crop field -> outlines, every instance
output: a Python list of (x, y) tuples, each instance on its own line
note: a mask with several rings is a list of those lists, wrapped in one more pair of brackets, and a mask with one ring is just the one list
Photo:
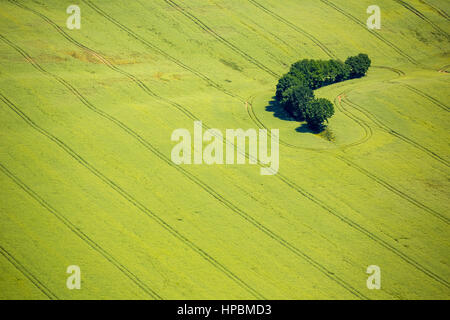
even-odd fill
[[(189, 0), (0, 0), (0, 299), (386, 299), (450, 299), (450, 2), (446, 0)], [(324, 133), (313, 133), (305, 125), (286, 116), (274, 101), (276, 83), (294, 62), (303, 59), (342, 60), (364, 52), (373, 60), (367, 76), (323, 87), (314, 94), (334, 102), (335, 113)], [(225, 133), (227, 129), (279, 129), (279, 171), (272, 175), (261, 175), (262, 164), (175, 164), (171, 159), (173, 131), (182, 128), (194, 133), (194, 121), (201, 121), (204, 131), (213, 127)], [(376, 4), (381, 8), (381, 29), (369, 29), (367, 7)], [(66, 24), (70, 4), (81, 8), (81, 29), (70, 29)], [(68, 288), (68, 266), (79, 266), (81, 282), (79, 290)], [(381, 286), (375, 289), (368, 287), (368, 266), (379, 266)]]

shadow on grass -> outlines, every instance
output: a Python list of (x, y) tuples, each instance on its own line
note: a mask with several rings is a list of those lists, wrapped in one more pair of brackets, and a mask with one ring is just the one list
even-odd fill
[(266, 106), (265, 110), (269, 112), (273, 112), (273, 116), (279, 119), (286, 121), (297, 121), (283, 109), (279, 103), (275, 98), (276, 97), (272, 97), (272, 100), (270, 101), (268, 106)]
[(308, 133), (317, 134), (321, 131), (314, 131), (310, 129), (306, 123), (307, 122), (300, 122), (293, 118), (289, 113), (284, 110), (279, 103), (275, 98), (275, 96), (273, 96), (271, 100), (267, 106), (265, 108), (266, 111), (274, 113), (273, 114), (273, 116), (281, 120), (301, 123), (301, 125), (297, 128), (295, 130), (300, 133)]
[(302, 123), (300, 126), (295, 129), (296, 132), (303, 133), (308, 133), (317, 134), (321, 132), (319, 131), (315, 131), (311, 130), (307, 124), (306, 123)]

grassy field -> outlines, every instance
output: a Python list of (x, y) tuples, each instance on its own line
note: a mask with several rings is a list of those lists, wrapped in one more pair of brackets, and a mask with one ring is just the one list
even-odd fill
[[(358, 0), (258, 0), (56, 1), (0, 0), (0, 299), (450, 299), (449, 167), (450, 163), (450, 81), (449, 2), (444, 0), (377, 1), (382, 13), (382, 30), (368, 31), (366, 9), (374, 1)], [(272, 100), (278, 78), (298, 59), (343, 59), (361, 52), (369, 54), (373, 65), (367, 77), (318, 89), (315, 95), (335, 102), (336, 115), (330, 120), (328, 137), (309, 132), (303, 124), (283, 118)], [(256, 165), (173, 165), (170, 156), (174, 143), (169, 139), (176, 128), (192, 129), (195, 119), (212, 128), (274, 128), (280, 130), (280, 169), (278, 175), (261, 176)], [(81, 7), (81, 30), (68, 30), (66, 8), (73, 3)], [(69, 290), (66, 286), (68, 265), (81, 267), (81, 290)], [(368, 265), (381, 267), (381, 290), (369, 290), (366, 285)]]

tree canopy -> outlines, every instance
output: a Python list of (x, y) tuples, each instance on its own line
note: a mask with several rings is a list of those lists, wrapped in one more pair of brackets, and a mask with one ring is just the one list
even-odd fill
[(350, 78), (359, 78), (365, 76), (365, 75), (371, 64), (371, 61), (367, 54), (359, 54), (358, 56), (350, 57), (345, 61), (345, 64), (349, 66), (350, 68)]
[(306, 106), (305, 111), (305, 118), (309, 127), (315, 131), (320, 131), (322, 128), (324, 122), (328, 122), (328, 119), (334, 115), (334, 107), (332, 103), (328, 100), (323, 98), (317, 98), (319, 99), (314, 99), (309, 102)]
[(303, 78), (302, 77), (298, 77), (291, 73), (288, 73), (279, 79), (276, 90), (276, 99), (281, 100), (283, 96), (283, 92), (292, 87), (299, 86), (305, 86), (305, 82)]
[(297, 119), (304, 120), (305, 116), (304, 112), (309, 101), (314, 98), (314, 94), (313, 90), (303, 85), (297, 85), (287, 89), (287, 90), (282, 93), (281, 103), (284, 107), (286, 111), (287, 111)]
[(347, 58), (345, 62), (337, 60), (320, 60), (304, 59), (292, 64), (290, 71), (280, 78), (276, 88), (276, 98), (280, 104), (291, 116), (300, 121), (306, 120), (311, 129), (316, 130), (320, 130), (323, 126), (334, 113), (334, 107), (332, 103), (325, 99), (315, 99), (313, 90), (335, 83), (355, 78), (363, 77), (367, 72), (372, 63), (367, 54), (359, 54), (359, 55)]

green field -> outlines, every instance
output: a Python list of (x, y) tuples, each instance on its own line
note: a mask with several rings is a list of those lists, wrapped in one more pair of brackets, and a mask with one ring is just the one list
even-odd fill
[[(372, 31), (366, 27), (368, 0), (188, 0), (109, 0), (0, 0), (0, 299), (450, 299), (450, 115), (450, 2), (446, 0), (379, 0), (383, 27)], [(301, 123), (282, 119), (271, 106), (278, 78), (300, 59), (340, 59), (366, 52), (373, 61), (367, 77), (320, 88), (315, 95), (334, 101), (336, 112), (328, 125), (332, 139), (308, 131)], [(194, 120), (224, 132), (229, 128), (280, 129), (280, 168), (277, 175), (261, 176), (258, 165), (175, 165), (171, 160), (171, 133), (180, 127), (192, 131)], [(81, 30), (68, 30), (66, 8), (73, 3), (81, 7)], [(368, 290), (366, 268), (372, 264), (381, 267), (381, 290)], [(81, 268), (81, 290), (70, 290), (65, 286), (70, 264)]]

